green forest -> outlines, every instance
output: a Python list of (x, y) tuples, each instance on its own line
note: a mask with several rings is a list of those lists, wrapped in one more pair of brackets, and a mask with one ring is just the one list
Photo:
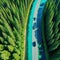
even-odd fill
[(24, 60), (25, 58), (25, 53), (26, 45), (25, 47), (26, 39), (26, 28), (27, 24), (30, 11), (30, 10), (33, 0), (0, 0), (0, 60)]
[[(26, 41), (26, 34), (27, 28), (29, 17), (29, 16), (33, 2), (35, 0), (0, 0), (0, 60), (26, 60), (25, 57), (28, 56), (27, 53), (26, 44), (27, 46)], [(60, 0), (47, 0), (47, 1), (44, 8), (42, 18), (42, 38), (43, 36), (42, 41), (42, 45), (43, 45), (46, 58), (46, 60), (60, 60)]]
[(48, 0), (44, 8), (42, 20), (44, 21), (42, 21), (43, 25), (42, 23), (42, 29), (43, 41), (44, 47), (46, 58), (46, 60), (60, 60), (60, 0)]

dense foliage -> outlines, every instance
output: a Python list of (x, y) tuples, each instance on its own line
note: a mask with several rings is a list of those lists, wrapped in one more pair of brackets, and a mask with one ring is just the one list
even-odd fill
[(43, 34), (43, 42), (45, 50), (46, 60), (60, 60), (60, 0), (48, 0), (44, 8), (43, 15), (43, 28), (42, 26)]
[(34, 0), (0, 0), (0, 60), (23, 60), (24, 56), (24, 49), (25, 51), (24, 46), (24, 42), (25, 38), (24, 33), (25, 35), (26, 26), (28, 18), (31, 5), (33, 1)]

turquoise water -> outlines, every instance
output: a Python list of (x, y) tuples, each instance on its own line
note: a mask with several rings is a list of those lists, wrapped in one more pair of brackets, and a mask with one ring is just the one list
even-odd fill
[[(34, 0), (30, 13), (28, 26), (27, 29), (28, 29), (27, 33), (28, 31), (27, 35), (27, 39), (28, 43), (27, 41), (28, 45), (28, 60), (32, 60), (32, 33), (33, 21), (35, 8), (38, 1), (39, 0)], [(41, 3), (43, 3), (47, 0), (41, 0)]]
[(30, 14), (28, 26), (28, 38), (27, 36), (28, 44), (28, 60), (32, 60), (32, 29), (33, 23), (32, 25), (33, 21), (33, 18), (35, 17), (33, 17), (36, 4), (37, 4), (37, 0), (35, 0), (33, 3), (32, 8)]
[(48, 0), (41, 0), (41, 3), (44, 3)]
[(42, 43), (43, 45), (42, 40), (43, 40), (42, 35), (42, 16), (44, 7), (47, 0), (41, 0), (40, 5), (40, 7), (38, 11), (37, 18), (37, 28), (38, 28), (37, 32), (37, 36), (38, 44), (40, 45), (41, 43), (41, 47), (39, 49), (39, 54), (40, 52), (39, 56), (43, 56), (41, 58), (41, 60), (46, 60), (45, 57), (46, 59), (44, 49)]

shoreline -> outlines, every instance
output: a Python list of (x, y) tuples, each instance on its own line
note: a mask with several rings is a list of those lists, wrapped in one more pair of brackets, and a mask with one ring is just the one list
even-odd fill
[(25, 25), (24, 37), (24, 53), (23, 60), (26, 60), (26, 42), (27, 32), (27, 28), (29, 16), (31, 10), (30, 10), (32, 6), (33, 0), (32, 0), (30, 4), (30, 7), (28, 8), (28, 12)]

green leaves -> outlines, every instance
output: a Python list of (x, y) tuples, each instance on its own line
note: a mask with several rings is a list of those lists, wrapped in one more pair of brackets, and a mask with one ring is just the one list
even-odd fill
[(10, 54), (11, 53), (5, 50), (1, 52), (1, 59), (5, 60), (9, 59)]
[[(60, 30), (59, 24), (60, 26), (60, 11), (58, 10), (58, 6), (60, 3), (60, 1), (60, 0), (57, 1), (59, 2), (59, 3), (56, 2), (57, 0), (53, 1), (55, 0), (48, 0), (45, 6), (43, 13), (43, 19), (42, 17), (43, 21), (43, 28), (42, 26), (43, 34), (43, 42), (45, 51), (46, 59), (47, 60), (60, 60), (60, 47), (59, 49), (60, 45), (60, 31), (59, 28)], [(57, 8), (55, 8), (56, 6)]]
[(19, 60), (20, 58), (20, 56), (16, 53), (14, 53), (13, 56), (15, 59), (15, 60)]
[(5, 60), (9, 59), (10, 60), (24, 60), (25, 56), (23, 55), (25, 55), (25, 51), (23, 50), (25, 50), (24, 43), (26, 41), (24, 41), (26, 37), (24, 36), (25, 32), (28, 19), (30, 10), (33, 0), (27, 1), (29, 0), (0, 0), (0, 60), (2, 59)]
[(0, 46), (0, 51), (3, 50), (4, 47), (1, 43)]

